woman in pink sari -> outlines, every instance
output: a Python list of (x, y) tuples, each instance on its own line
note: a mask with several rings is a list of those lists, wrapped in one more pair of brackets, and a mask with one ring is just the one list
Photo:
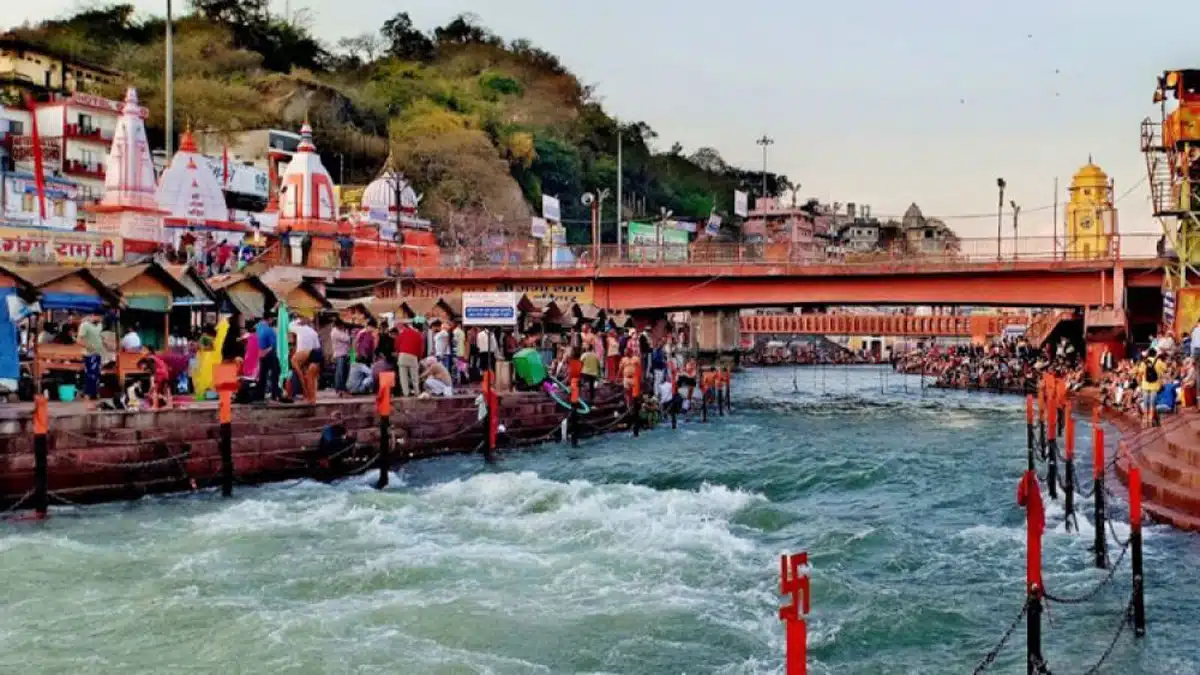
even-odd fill
[(254, 324), (254, 320), (247, 320), (247, 328), (243, 335), (245, 342), (245, 356), (242, 368), (241, 377), (253, 380), (257, 380), (259, 365), (259, 350), (258, 341), (255, 336)]

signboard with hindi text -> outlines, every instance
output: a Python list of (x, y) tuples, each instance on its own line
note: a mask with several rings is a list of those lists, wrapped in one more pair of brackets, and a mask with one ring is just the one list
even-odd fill
[(462, 292), (463, 326), (515, 326), (517, 322), (517, 308), (518, 294), (513, 292)]
[(561, 306), (576, 304), (588, 305), (593, 304), (593, 285), (590, 280), (568, 281), (549, 283), (519, 283), (503, 282), (451, 283), (441, 284), (434, 282), (422, 281), (418, 283), (407, 280), (400, 280), (400, 298), (428, 298), (451, 297), (470, 292), (515, 292), (518, 298), (523, 294), (536, 303), (554, 302)]
[(100, 264), (113, 264), (122, 262), (124, 253), (121, 238), (94, 233), (57, 231), (34, 228), (0, 227), (0, 259), (21, 261), (87, 265)]

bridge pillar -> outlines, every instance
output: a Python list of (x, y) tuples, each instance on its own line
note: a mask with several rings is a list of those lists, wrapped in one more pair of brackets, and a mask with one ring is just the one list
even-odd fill
[(1094, 381), (1099, 381), (1103, 371), (1102, 362), (1103, 356), (1106, 351), (1112, 354), (1112, 361), (1114, 365), (1126, 356), (1127, 317), (1123, 310), (1112, 308), (1087, 308), (1085, 312), (1084, 331), (1086, 343), (1085, 361), (1087, 374)]

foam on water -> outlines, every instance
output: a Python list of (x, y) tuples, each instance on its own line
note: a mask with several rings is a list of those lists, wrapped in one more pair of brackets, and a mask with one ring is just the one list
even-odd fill
[[(827, 378), (828, 391), (773, 393), (772, 377), (755, 371), (734, 382), (735, 415), (647, 434), (638, 442), (619, 436), (507, 456), (497, 468), (463, 457), (412, 464), (393, 474), (387, 491), (375, 491), (373, 474), (330, 485), (313, 482), (240, 490), (231, 502), (211, 493), (73, 510), (42, 524), (4, 524), (1, 534), (0, 672), (159, 673), (163, 672), (330, 673), (781, 673), (782, 631), (776, 617), (779, 551), (810, 550), (812, 564), (811, 671), (815, 673), (950, 673), (971, 670), (1021, 604), (1024, 524), (1014, 493), (1024, 462), (1023, 404), (1017, 399), (896, 388), (896, 376), (860, 369)], [(1171, 591), (1195, 582), (1194, 551), (1170, 529), (1146, 528), (1148, 601), (1155, 623), (1142, 651), (1119, 647), (1112, 672), (1198, 672), (1200, 659), (1175, 642), (1200, 628), (1191, 598)], [(1046, 643), (1054, 672), (1084, 670), (1102, 649), (1130, 583), (1120, 572), (1095, 605), (1054, 609)], [(1091, 500), (1077, 500), (1081, 533), (1062, 531), (1062, 503), (1047, 500), (1046, 572), (1047, 586), (1066, 596), (1084, 593), (1105, 574), (1090, 568)], [(1020, 662), (1019, 635), (1001, 660), (1000, 672)], [(1117, 522), (1118, 536), (1128, 538), (1128, 524)]]

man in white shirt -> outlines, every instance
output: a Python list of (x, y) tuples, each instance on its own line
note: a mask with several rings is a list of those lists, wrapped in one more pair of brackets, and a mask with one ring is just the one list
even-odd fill
[(306, 399), (311, 403), (315, 403), (317, 391), (319, 374), (323, 361), (323, 354), (319, 335), (304, 318), (297, 318), (291, 325), (290, 330), (296, 337), (296, 351), (292, 358), (292, 367), (301, 389)]
[(488, 328), (480, 328), (476, 337), (476, 346), (479, 356), (479, 361), (478, 366), (481, 372), (492, 370), (495, 366), (498, 352), (498, 343)]
[(120, 348), (122, 352), (141, 353), (143, 346), (140, 337), (136, 331), (136, 327), (130, 327), (122, 338), (120, 344)]
[(434, 355), (439, 363), (449, 372), (452, 372), (453, 367), (451, 351), (451, 335), (444, 325), (439, 321), (435, 321), (432, 327), (435, 332), (434, 337)]

